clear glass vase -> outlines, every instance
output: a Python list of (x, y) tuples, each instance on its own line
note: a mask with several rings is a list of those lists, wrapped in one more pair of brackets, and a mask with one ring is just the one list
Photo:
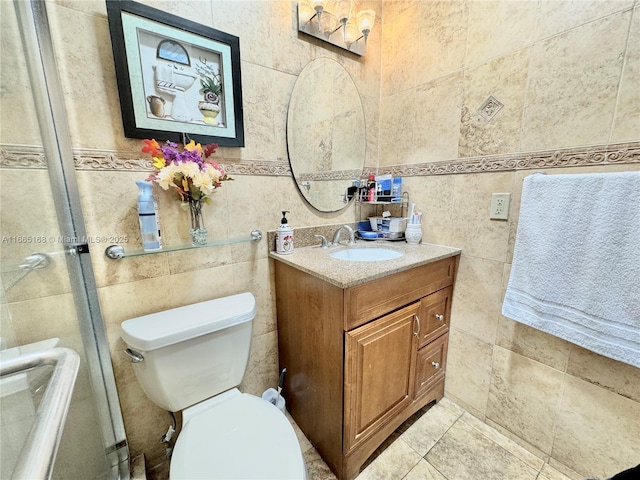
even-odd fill
[(207, 242), (207, 229), (205, 228), (202, 210), (203, 203), (201, 200), (189, 199), (189, 206), (191, 221), (190, 236), (192, 244), (196, 246), (199, 245), (205, 245)]

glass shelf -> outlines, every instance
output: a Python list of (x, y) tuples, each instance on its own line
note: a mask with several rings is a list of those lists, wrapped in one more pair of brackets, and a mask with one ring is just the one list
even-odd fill
[(229, 245), (250, 242), (259, 242), (262, 238), (262, 234), (260, 230), (252, 230), (248, 236), (236, 237), (226, 238), (228, 239), (213, 240), (203, 245), (196, 245), (188, 244), (173, 246), (167, 246), (155, 251), (145, 251), (142, 249), (137, 249), (126, 251), (121, 245), (112, 245), (106, 248), (105, 254), (109, 259), (118, 260), (125, 258), (136, 257), (155, 254), (188, 250), (195, 249), (218, 246)]

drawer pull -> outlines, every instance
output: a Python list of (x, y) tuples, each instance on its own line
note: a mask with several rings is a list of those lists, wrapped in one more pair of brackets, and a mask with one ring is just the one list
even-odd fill
[(440, 314), (435, 314), (435, 318), (440, 321), (443, 321), (444, 319), (444, 315)]
[(432, 366), (436, 369), (438, 369), (440, 367), (440, 363), (438, 362), (432, 362)]
[(414, 331), (414, 336), (418, 337), (419, 336), (420, 328), (420, 320), (418, 316), (414, 314), (414, 318), (417, 324), (417, 330)]

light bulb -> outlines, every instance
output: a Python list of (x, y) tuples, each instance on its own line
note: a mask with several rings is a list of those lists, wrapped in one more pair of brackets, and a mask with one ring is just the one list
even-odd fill
[(375, 17), (375, 10), (364, 10), (357, 13), (357, 18), (358, 28), (366, 38), (369, 34), (374, 25)]
[(356, 26), (352, 22), (348, 22), (344, 28), (344, 41), (347, 47), (348, 48), (360, 38), (362, 37)]
[(320, 22), (320, 28), (322, 33), (328, 38), (338, 27), (338, 22), (336, 17), (331, 12), (324, 10)]
[(345, 26), (351, 14), (351, 10), (352, 8), (351, 4), (351, 0), (338, 0), (335, 5), (335, 15), (339, 23)]
[(309, 0), (303, 0), (298, 2), (298, 17), (300, 22), (304, 24), (308, 23), (315, 14), (316, 13), (308, 1)]

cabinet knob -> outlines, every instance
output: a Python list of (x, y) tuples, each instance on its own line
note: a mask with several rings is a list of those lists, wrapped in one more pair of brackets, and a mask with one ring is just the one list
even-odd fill
[(435, 314), (435, 318), (440, 321), (443, 321), (444, 319), (444, 315), (440, 314)]
[(439, 362), (432, 362), (432, 366), (437, 369), (440, 367), (440, 366)]

